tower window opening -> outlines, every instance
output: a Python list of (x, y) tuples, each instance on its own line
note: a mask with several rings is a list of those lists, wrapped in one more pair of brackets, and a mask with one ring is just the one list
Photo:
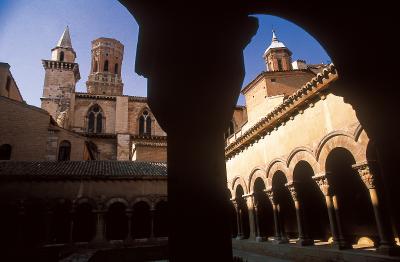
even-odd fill
[(93, 72), (97, 72), (98, 70), (98, 62), (97, 61), (93, 61)]
[(148, 111), (146, 109), (139, 118), (139, 135), (144, 135), (149, 136), (151, 135), (152, 121), (152, 120)]
[(104, 64), (104, 70), (102, 71), (107, 72), (109, 71), (109, 63), (107, 59)]
[(64, 61), (64, 52), (62, 51), (61, 50), (59, 60), (62, 61)]
[(88, 126), (87, 131), (90, 133), (101, 133), (103, 129), (103, 113), (101, 109), (98, 105), (94, 105), (89, 111), (88, 114), (87, 119), (88, 117)]
[(71, 144), (69, 141), (65, 140), (61, 142), (59, 148), (58, 160), (61, 161), (66, 161), (70, 160)]
[(282, 64), (282, 60), (281, 59), (277, 59), (278, 69), (280, 71), (284, 70), (283, 69)]
[(116, 63), (114, 67), (114, 74), (118, 74), (118, 63)]

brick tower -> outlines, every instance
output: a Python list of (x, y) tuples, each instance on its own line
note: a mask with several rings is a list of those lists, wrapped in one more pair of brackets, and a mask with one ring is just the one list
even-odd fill
[(266, 50), (264, 53), (263, 57), (265, 61), (267, 67), (267, 71), (283, 71), (292, 70), (292, 59), (291, 57), (292, 53), (283, 43), (279, 41), (276, 35), (274, 29), (272, 32), (272, 41), (270, 45)]
[(119, 96), (123, 94), (123, 85), (121, 77), (121, 69), (123, 57), (124, 47), (119, 41), (109, 38), (99, 38), (92, 41), (92, 62), (91, 71), (87, 82), (86, 82), (88, 94), (107, 95), (114, 95)]
[(72, 95), (75, 91), (75, 85), (80, 78), (79, 67), (77, 63), (75, 63), (76, 54), (72, 46), (69, 30), (68, 26), (67, 26), (57, 44), (51, 51), (51, 60), (42, 60), (42, 63), (45, 70), (45, 77), (43, 91), (43, 96), (41, 99), (41, 107), (49, 112), (50, 114), (61, 126), (66, 127), (71, 98)]

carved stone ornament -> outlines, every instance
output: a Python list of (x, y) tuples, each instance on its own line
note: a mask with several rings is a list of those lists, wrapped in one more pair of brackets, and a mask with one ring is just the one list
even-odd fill
[(273, 193), (272, 189), (269, 189), (265, 191), (265, 192), (267, 196), (270, 200), (272, 204), (276, 204), (275, 201), (276, 200), (274, 196), (274, 191)]
[(298, 201), (298, 197), (295, 187), (293, 183), (289, 183), (291, 184), (286, 184), (286, 186), (288, 189), (294, 201)]
[(314, 179), (325, 196), (329, 195), (330, 192), (329, 187), (328, 179), (323, 175), (319, 176), (316, 176), (312, 179)]
[(373, 189), (376, 187), (375, 178), (374, 174), (371, 172), (370, 167), (368, 164), (369, 163), (361, 163), (363, 164), (359, 164), (353, 165), (353, 168), (356, 169), (365, 185), (366, 185), (368, 189)]

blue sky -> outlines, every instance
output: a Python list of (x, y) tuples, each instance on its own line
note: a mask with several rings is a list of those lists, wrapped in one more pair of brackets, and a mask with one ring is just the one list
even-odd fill
[[(137, 75), (134, 71), (138, 26), (130, 13), (116, 0), (75, 0), (71, 1), (61, 0), (0, 0), (0, 62), (8, 62), (11, 66), (11, 71), (18, 85), (25, 100), (30, 104), (40, 106), (44, 76), (44, 71), (40, 59), (50, 59), (51, 50), (56, 44), (66, 25), (69, 24), (73, 47), (76, 52), (81, 74), (81, 79), (77, 84), (77, 91), (86, 92), (85, 83), (87, 79), (90, 67), (90, 49), (91, 41), (99, 37), (108, 37), (117, 39), (123, 43), (125, 47), (124, 59), (122, 69), (122, 76), (124, 84), (124, 93), (128, 95), (147, 96), (146, 79)], [(244, 85), (249, 82), (266, 67), (261, 55), (271, 42), (271, 30), (273, 26), (276, 31), (278, 37), (293, 53), (293, 59), (303, 59), (310, 63), (327, 63), (331, 59), (315, 39), (299, 27), (289, 21), (276, 17), (263, 15), (258, 17), (260, 26), (257, 34), (244, 51), (245, 58), (246, 74)], [(240, 96), (238, 103), (244, 105), (244, 99)]]

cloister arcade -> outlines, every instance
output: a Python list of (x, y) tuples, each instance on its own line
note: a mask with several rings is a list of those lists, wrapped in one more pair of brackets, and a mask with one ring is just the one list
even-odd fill
[(373, 142), (369, 140), (360, 126), (354, 134), (336, 131), (327, 135), (314, 150), (307, 147), (295, 148), (286, 159), (278, 158), (271, 161), (266, 165), (254, 168), (250, 175), (235, 177), (228, 185), (232, 196), (231, 200), (234, 207), (232, 214), (233, 237), (237, 239), (244, 239), (248, 238), (260, 241), (269, 240), (275, 243), (296, 243), (300, 245), (329, 244), (340, 249), (356, 247), (375, 247), (378, 251), (392, 245), (395, 241), (394, 226), (384, 221), (390, 221), (385, 211), (384, 194), (376, 155), (374, 153)]
[(16, 246), (35, 247), (63, 244), (90, 244), (113, 243), (133, 244), (145, 242), (166, 240), (168, 235), (166, 223), (167, 209), (167, 197), (159, 197), (155, 201), (144, 198), (139, 198), (130, 203), (126, 200), (121, 198), (113, 198), (103, 202), (99, 202), (88, 198), (82, 198), (72, 201), (68, 199), (57, 199), (53, 200), (33, 199), (21, 200), (16, 203), (1, 203), (3, 210), (9, 210), (0, 216), (0, 224), (2, 235), (2, 245), (12, 247)]

